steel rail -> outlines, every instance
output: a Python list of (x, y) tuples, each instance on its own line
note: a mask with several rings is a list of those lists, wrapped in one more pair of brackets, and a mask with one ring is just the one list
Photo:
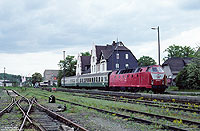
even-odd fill
[(12, 98), (12, 101), (7, 107), (0, 111), (0, 117), (8, 110), (13, 107), (15, 103), (14, 102), (14, 98)]
[(135, 117), (133, 117), (121, 114), (114, 112), (109, 111), (97, 108), (89, 106), (82, 105), (77, 103), (72, 102), (60, 99), (57, 98), (56, 100), (71, 104), (73, 105), (85, 107), (86, 108), (95, 110), (101, 112), (109, 114), (114, 114), (119, 117), (121, 117), (125, 119), (129, 119), (129, 121), (137, 121), (148, 124), (156, 124), (160, 125), (166, 129), (170, 129), (178, 131), (188, 131), (184, 129), (183, 129), (173, 126), (171, 126), (155, 122), (148, 120)]
[[(133, 117), (121, 114), (118, 113), (105, 110), (93, 107), (80, 104), (72, 102), (65, 100), (61, 100), (63, 99), (56, 98), (56, 100), (67, 103), (77, 106), (85, 107), (86, 108), (95, 110), (99, 112), (102, 112), (108, 114), (114, 114), (119, 117), (121, 117), (125, 119), (129, 119), (129, 121), (136, 121), (148, 124), (156, 124), (160, 125), (166, 129), (169, 129), (179, 131), (187, 131), (186, 129), (182, 129), (174, 126), (171, 126), (155, 122), (148, 120), (135, 117)], [(38, 94), (46, 97), (48, 97), (48, 96), (40, 94)]]
[[(198, 113), (200, 113), (200, 110), (190, 109), (177, 107), (169, 106), (164, 105), (166, 104), (160, 105), (155, 105), (160, 103), (149, 104), (148, 102), (146, 103), (143, 101), (138, 100), (134, 99), (135, 100), (130, 99), (126, 100), (119, 97), (117, 97), (117, 99), (112, 98), (107, 96), (104, 97), (100, 96), (96, 96), (93, 94), (92, 94), (93, 96), (91, 96), (91, 93), (90, 96), (80, 95), (72, 94), (75, 96), (85, 97), (99, 99), (107, 100), (112, 101), (116, 101), (125, 103), (138, 104), (142, 104), (147, 106), (158, 107), (162, 107), (160, 108), (164, 107), (175, 110), (180, 110), (192, 112), (195, 113), (193, 112)], [(139, 102), (141, 103), (136, 103)]]
[(143, 114), (151, 117), (163, 118), (167, 120), (169, 120), (173, 122), (175, 120), (181, 119), (183, 123), (194, 124), (194, 125), (198, 125), (199, 129), (200, 127), (200, 122), (187, 120), (187, 119), (176, 118), (162, 115), (158, 115), (156, 114), (143, 112), (139, 111), (133, 110), (122, 108), (116, 108), (114, 107), (111, 109), (115, 109), (128, 112), (135, 113)]
[(49, 114), (53, 116), (61, 121), (62, 121), (68, 125), (70, 125), (74, 127), (79, 130), (84, 131), (88, 131), (88, 130), (71, 121), (60, 115), (46, 108), (38, 103), (36, 102), (38, 101), (34, 100), (34, 103), (40, 108), (44, 110)]
[[(26, 121), (28, 118), (29, 123), (33, 125), (36, 129), (41, 131), (45, 131), (46, 130), (42, 127), (41, 126), (41, 125), (37, 123), (33, 120), (32, 121), (29, 115), (29, 113), (32, 107), (33, 103), (34, 102), (30, 102), (30, 100), (20, 94), (14, 90), (12, 90), (13, 92), (19, 96), (21, 96), (21, 99), (20, 99), (16, 102), (15, 103), (20, 110), (23, 114), (24, 118), (19, 130), (20, 131), (22, 131)], [(25, 114), (25, 112), (20, 104), (20, 103), (22, 100), (23, 98), (25, 102), (26, 101), (28, 104), (29, 105), (28, 110)]]
[[(173, 97), (171, 96), (160, 97), (156, 95), (155, 96), (152, 94), (147, 95), (147, 97), (144, 93), (138, 94), (140, 93), (125, 93), (121, 92), (109, 91), (101, 91), (89, 90), (85, 91), (87, 90), (70, 89), (63, 88), (59, 88), (55, 90), (59, 91), (72, 92), (76, 93), (80, 93), (95, 94), (103, 95), (118, 96), (122, 96), (126, 98), (137, 98), (135, 99), (142, 97), (144, 97), (146, 99), (151, 98), (152, 100), (155, 99), (168, 101), (173, 99), (174, 98), (176, 99), (176, 102), (185, 103), (185, 102), (189, 102), (195, 104), (197, 103), (198, 105), (200, 102), (200, 98), (198, 103), (198, 101), (192, 101), (192, 102), (187, 99), (186, 100), (184, 99), (185, 100), (176, 97), (176, 96)], [(51, 91), (51, 88), (41, 88), (45, 90)]]

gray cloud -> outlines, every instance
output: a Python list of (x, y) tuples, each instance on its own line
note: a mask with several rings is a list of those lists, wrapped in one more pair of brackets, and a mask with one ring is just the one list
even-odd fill
[(32, 1), (22, 0), (1, 0), (0, 5), (0, 47), (1, 45), (0, 53), (21, 53), (45, 51), (62, 48), (77, 46), (85, 44), (90, 46), (94, 42), (100, 44), (104, 44), (110, 42), (118, 37), (122, 41), (124, 41), (127, 46), (141, 44), (145, 42), (156, 40), (156, 32), (150, 29), (153, 26), (160, 26), (161, 32), (161, 37), (163, 40), (178, 34), (183, 31), (199, 26), (200, 19), (198, 18), (199, 12), (198, 10), (190, 12), (182, 10), (182, 8), (195, 8), (195, 0), (192, 1), (193, 4), (187, 4), (190, 2), (182, 1), (175, 2), (172, 0), (168, 1), (150, 0), (141, 1), (137, 0), (123, 0), (95, 1), (76, 0), (78, 1), (58, 0), (60, 1), (52, 0), (36, 0)]

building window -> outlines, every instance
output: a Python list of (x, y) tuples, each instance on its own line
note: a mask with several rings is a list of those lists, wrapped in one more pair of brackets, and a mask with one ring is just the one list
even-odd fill
[(95, 57), (93, 55), (93, 62), (95, 62)]
[(119, 69), (119, 64), (117, 62), (116, 67), (116, 69)]
[(105, 67), (104, 63), (102, 64), (103, 68), (102, 70), (104, 71), (105, 69), (104, 65)]
[(119, 53), (116, 54), (116, 59), (119, 59)]
[(125, 54), (125, 59), (128, 59), (128, 54)]
[(129, 64), (125, 64), (125, 68), (129, 68)]

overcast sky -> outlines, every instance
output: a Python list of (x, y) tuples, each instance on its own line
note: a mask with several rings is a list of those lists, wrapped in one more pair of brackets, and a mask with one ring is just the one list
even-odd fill
[(0, 72), (3, 72), (3, 68), (6, 67), (6, 73), (29, 76), (36, 72), (43, 73), (45, 69), (59, 69), (58, 64), (59, 60), (63, 58), (63, 50), (65, 50), (67, 55), (76, 55), (80, 52), (90, 51), (92, 49), (93, 43), (100, 45), (111, 44), (113, 40), (117, 40), (117, 38), (125, 44), (133, 53), (138, 60), (143, 55), (152, 57), (157, 61), (157, 31), (150, 28), (160, 26), (161, 44), (161, 60), (166, 54), (162, 53), (168, 46), (174, 44), (191, 46), (192, 48), (200, 46), (200, 0), (115, 0), (32, 0), (0, 0)]

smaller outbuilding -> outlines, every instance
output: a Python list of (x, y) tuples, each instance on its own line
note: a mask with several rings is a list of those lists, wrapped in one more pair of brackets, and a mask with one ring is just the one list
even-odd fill
[(7, 80), (3, 81), (5, 80), (0, 80), (0, 87), (6, 86), (4, 87), (10, 87), (14, 86), (14, 82), (8, 81), (10, 80)]
[(57, 78), (59, 71), (60, 70), (45, 70), (44, 73), (44, 82), (48, 82), (49, 85), (47, 86), (56, 86), (57, 84)]
[(186, 57), (187, 58), (174, 57), (172, 58), (170, 58), (165, 61), (162, 65), (163, 69), (164, 70), (166, 74), (170, 84), (173, 85), (175, 85), (174, 81), (179, 72), (188, 64), (191, 62), (192, 58)]

